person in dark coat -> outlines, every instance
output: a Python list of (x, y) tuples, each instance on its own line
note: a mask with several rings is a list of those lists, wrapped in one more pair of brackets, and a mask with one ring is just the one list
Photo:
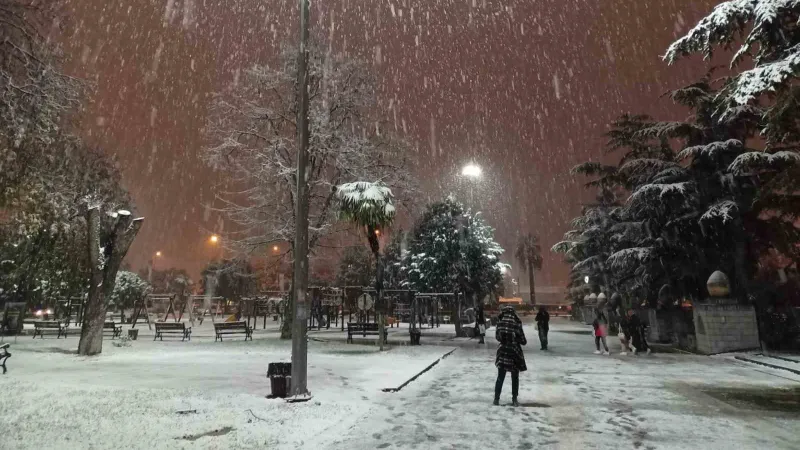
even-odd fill
[(500, 344), (497, 351), (495, 364), (498, 370), (498, 375), (495, 387), (494, 405), (499, 405), (499, 400), (505, 378), (507, 372), (511, 372), (512, 384), (512, 405), (518, 407), (519, 373), (527, 370), (522, 348), (527, 342), (523, 330), (521, 321), (514, 310), (512, 306), (504, 306), (501, 310), (496, 326), (496, 339)]
[(619, 325), (618, 337), (620, 341), (622, 349), (620, 355), (625, 356), (631, 351), (630, 348), (631, 337), (629, 324), (629, 320), (625, 311), (620, 314), (619, 322), (618, 327)]
[(632, 340), (633, 352), (634, 356), (641, 352), (652, 353), (646, 340), (646, 327), (633, 309), (628, 309), (628, 327)]
[(484, 341), (485, 333), (485, 322), (486, 324), (485, 317), (483, 308), (480, 304), (476, 310), (476, 329), (478, 333), (479, 337), (479, 344), (485, 344), (485, 339)]
[(538, 333), (541, 345), (541, 350), (547, 350), (548, 342), (549, 321), (550, 317), (544, 306), (540, 306), (540, 308), (535, 318), (537, 325)]

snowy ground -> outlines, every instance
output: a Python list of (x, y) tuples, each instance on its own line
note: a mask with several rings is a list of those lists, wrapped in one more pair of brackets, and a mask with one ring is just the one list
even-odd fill
[[(381, 355), (374, 346), (310, 341), (309, 386), (315, 398), (309, 403), (291, 405), (263, 398), (270, 392), (265, 375), (267, 362), (289, 360), (289, 344), (278, 340), (275, 330), (258, 331), (255, 342), (217, 342), (199, 326), (192, 342), (153, 342), (143, 336), (129, 348), (118, 348), (105, 343), (103, 356), (86, 359), (68, 353), (77, 346), (77, 337), (66, 340), (21, 338), (13, 345), (8, 374), (0, 377), (3, 399), (0, 403), (0, 448), (104, 448), (249, 448), (370, 449), (379, 448), (456, 449), (491, 447), (575, 449), (596, 448), (651, 448), (655, 449), (716, 448), (797, 448), (796, 430), (800, 429), (800, 415), (720, 401), (708, 393), (709, 388), (800, 387), (800, 376), (721, 357), (663, 354), (640, 358), (592, 355), (593, 343), (588, 328), (559, 320), (554, 322), (549, 352), (539, 352), (534, 329), (525, 328), (531, 341), (526, 354), (529, 370), (521, 375), (521, 408), (492, 407), (494, 346), (482, 348), (473, 342), (454, 342), (444, 336), (437, 346), (395, 347)], [(448, 341), (458, 350), (398, 393), (383, 393), (382, 388), (398, 386), (449, 350)], [(503, 403), (510, 401), (510, 378), (504, 390)], [(219, 430), (216, 435), (197, 436)], [(189, 409), (196, 413), (176, 414)]]

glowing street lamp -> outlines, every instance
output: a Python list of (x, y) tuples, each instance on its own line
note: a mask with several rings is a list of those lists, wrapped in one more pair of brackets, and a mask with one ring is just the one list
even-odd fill
[[(476, 181), (480, 180), (482, 176), (482, 168), (474, 163), (469, 163), (463, 167), (461, 172), (462, 176), (472, 179)], [(474, 198), (474, 183), (472, 183), (469, 190), (470, 198), (470, 206), (475, 209)]]
[(585, 284), (589, 284), (590, 280), (589, 276), (585, 276), (584, 280), (585, 282)]
[(462, 168), (462, 175), (467, 177), (474, 178), (480, 178), (482, 175), (482, 168), (474, 163), (469, 163)]
[(219, 237), (216, 235), (212, 235), (209, 240), (212, 244), (217, 244), (219, 240)]
[(276, 245), (274, 245), (272, 249), (273, 249), (273, 252), (277, 253), (279, 251), (279, 247)]
[(157, 251), (155, 254), (156, 257), (160, 257), (162, 256), (162, 252), (161, 251)]

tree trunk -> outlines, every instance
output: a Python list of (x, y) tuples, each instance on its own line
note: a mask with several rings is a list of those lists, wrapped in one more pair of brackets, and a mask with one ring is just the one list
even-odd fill
[(530, 299), (531, 305), (536, 305), (535, 290), (535, 279), (533, 263), (529, 260), (528, 265), (529, 284), (530, 292)]
[[(462, 296), (466, 294), (456, 294), (456, 303), (455, 326), (456, 337), (463, 337), (465, 336), (462, 325), (461, 320), (461, 316)], [(439, 305), (434, 305), (435, 308)]]
[(736, 224), (738, 231), (733, 235), (737, 237), (735, 245), (734, 264), (735, 277), (733, 278), (734, 282), (731, 292), (738, 299), (740, 303), (749, 303), (748, 292), (749, 294), (749, 278), (748, 261), (749, 253), (747, 245), (747, 237), (744, 231), (744, 224), (740, 217)]
[(290, 290), (287, 296), (283, 310), (283, 314), (281, 328), (281, 339), (292, 339), (292, 331), (294, 312), (294, 277), (290, 284)]
[(79, 355), (94, 355), (102, 352), (102, 331), (105, 315), (105, 304), (103, 296), (103, 255), (100, 251), (101, 242), (100, 233), (100, 208), (90, 208), (87, 212), (86, 218), (87, 222), (87, 245), (90, 268), (89, 288), (83, 314), (83, 319), (78, 351)]
[(379, 331), (378, 339), (380, 352), (384, 350), (386, 340), (383, 331), (385, 327), (386, 305), (384, 304), (382, 295), (384, 270), (382, 261), (380, 256), (379, 241), (374, 227), (368, 225), (367, 230), (367, 235), (369, 244), (375, 259), (376, 281), (375, 287), (376, 291), (376, 308), (378, 313)]
[[(90, 283), (87, 297), (78, 350), (78, 354), (84, 356), (91, 356), (102, 352), (103, 327), (107, 305), (106, 301), (110, 296), (114, 289), (117, 273), (127, 252), (143, 223), (143, 219), (133, 220), (130, 214), (121, 214), (109, 236), (103, 240), (101, 228), (101, 210), (96, 207), (87, 210), (87, 243), (90, 265)], [(102, 244), (103, 253), (100, 252)]]

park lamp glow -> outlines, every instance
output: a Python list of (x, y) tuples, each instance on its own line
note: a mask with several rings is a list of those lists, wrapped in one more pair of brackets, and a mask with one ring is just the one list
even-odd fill
[(480, 178), (482, 174), (482, 170), (481, 167), (473, 163), (469, 163), (463, 167), (462, 172), (461, 172), (463, 176), (474, 178)]

